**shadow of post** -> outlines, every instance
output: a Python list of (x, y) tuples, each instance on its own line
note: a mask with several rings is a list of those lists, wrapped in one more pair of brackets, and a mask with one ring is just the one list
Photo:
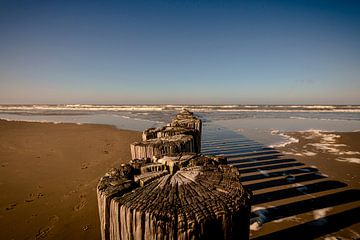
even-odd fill
[(315, 220), (272, 233), (259, 237), (253, 238), (253, 240), (269, 240), (290, 239), (297, 240), (312, 239), (328, 234), (336, 232), (344, 228), (356, 223), (360, 222), (360, 207), (351, 209), (335, 214)]
[[(356, 189), (342, 189), (348, 186), (342, 182), (330, 179), (326, 176), (320, 173), (317, 168), (308, 166), (294, 159), (284, 159), (279, 151), (275, 149), (266, 147), (237, 133), (221, 128), (213, 128), (216, 130), (208, 136), (210, 138), (203, 138), (204, 153), (206, 154), (226, 156), (230, 165), (237, 167), (242, 175), (241, 180), (242, 184), (248, 189), (252, 191), (264, 190), (277, 188), (268, 192), (255, 193), (252, 200), (252, 205), (257, 205), (279, 200), (291, 199), (292, 202), (277, 206), (274, 206), (252, 212), (253, 221), (257, 221), (261, 215), (261, 224), (269, 223), (280, 219), (297, 215), (320, 209), (337, 206), (344, 204), (359, 202), (360, 198), (360, 190)], [(257, 240), (268, 239), (311, 239), (335, 232), (347, 227), (355, 223), (359, 223), (360, 217), (359, 207), (353, 207), (342, 212), (308, 222), (303, 223), (261, 236), (252, 238)], [(332, 190), (330, 194), (317, 196), (312, 194), (327, 192), (325, 191)], [(295, 197), (308, 196), (309, 199), (300, 198), (297, 202)], [(302, 182), (310, 182), (314, 180), (314, 183), (300, 184)], [(294, 187), (293, 184), (299, 185)], [(337, 192), (334, 193), (335, 188)]]

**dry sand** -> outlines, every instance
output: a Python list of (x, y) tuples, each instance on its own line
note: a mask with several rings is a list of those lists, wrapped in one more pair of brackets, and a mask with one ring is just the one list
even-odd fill
[(117, 166), (130, 160), (130, 149), (129, 144), (140, 139), (141, 135), (139, 132), (120, 130), (110, 126), (102, 125), (89, 125), (17, 122), (0, 120), (0, 239), (100, 239), (96, 191), (96, 186), (99, 179), (109, 168)]

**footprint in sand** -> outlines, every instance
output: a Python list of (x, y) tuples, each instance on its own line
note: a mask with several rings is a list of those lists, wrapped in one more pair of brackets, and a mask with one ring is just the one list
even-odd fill
[(31, 202), (35, 200), (36, 199), (38, 199), (44, 196), (44, 194), (40, 193), (30, 193), (28, 198), (24, 200), (26, 201), (24, 202)]
[(17, 205), (17, 203), (12, 203), (8, 205), (9, 206), (4, 209), (8, 211), (9, 210), (10, 210), (14, 209)]
[(75, 211), (79, 211), (84, 208), (87, 204), (86, 197), (86, 195), (82, 194), (78, 197), (80, 198), (80, 202), (76, 205), (74, 206), (73, 210)]
[(10, 163), (6, 162), (2, 162), (4, 163), (1, 163), (1, 167), (5, 167)]
[(59, 217), (56, 215), (55, 215), (51, 217), (50, 216), (48, 224), (44, 227), (39, 229), (37, 234), (36, 235), (35, 239), (42, 239), (46, 237), (49, 233), (55, 226), (55, 224), (59, 221)]

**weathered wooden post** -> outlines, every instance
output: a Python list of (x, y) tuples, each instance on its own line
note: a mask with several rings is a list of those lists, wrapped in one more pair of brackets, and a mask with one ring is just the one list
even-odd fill
[(194, 116), (193, 113), (185, 109), (183, 109), (180, 113), (176, 115), (176, 116), (171, 122), (169, 125), (173, 127), (181, 127), (189, 129), (193, 129), (194, 133), (192, 134), (194, 138), (194, 142), (196, 143), (196, 152), (200, 154), (201, 148), (201, 141), (202, 125), (202, 121)]
[(147, 159), (158, 158), (165, 155), (172, 156), (184, 152), (195, 152), (195, 149), (193, 137), (190, 135), (186, 135), (183, 134), (171, 136), (152, 139), (140, 142), (136, 142), (131, 144), (131, 151), (132, 159)]
[[(240, 174), (236, 168), (220, 164), (217, 159), (198, 155), (186, 155), (175, 158), (166, 158), (157, 160), (158, 166), (163, 164), (164, 168), (151, 166), (146, 172), (131, 177), (131, 175), (119, 174), (120, 171), (112, 170), (104, 177), (100, 181), (98, 188), (99, 205), (102, 227), (102, 239), (177, 239), (181, 240), (192, 239), (248, 239), (249, 235), (250, 202), (250, 193), (245, 190), (240, 182)], [(141, 166), (144, 168), (155, 163), (148, 163)], [(169, 165), (173, 167), (171, 173)]]
[(249, 239), (250, 203), (251, 193), (245, 190), (240, 182), (240, 175), (237, 169), (227, 165), (226, 159), (222, 157), (207, 157), (199, 154), (201, 141), (201, 120), (197, 119), (190, 111), (183, 110), (173, 119), (169, 125), (162, 128), (152, 128), (143, 132), (143, 141), (131, 144), (132, 160), (118, 169), (111, 169), (100, 181), (97, 188), (97, 192), (101, 227), (101, 235), (103, 240), (117, 240), (137, 239), (141, 240), (154, 239), (177, 239), (181, 240), (196, 239)]
[(200, 153), (201, 143), (201, 120), (195, 117), (193, 113), (183, 109), (171, 122), (169, 126), (165, 126), (161, 128), (150, 128), (144, 131), (142, 135), (142, 141), (131, 144), (131, 151), (132, 159), (153, 158), (153, 157), (158, 158), (162, 156), (171, 156), (183, 152), (189, 152)]

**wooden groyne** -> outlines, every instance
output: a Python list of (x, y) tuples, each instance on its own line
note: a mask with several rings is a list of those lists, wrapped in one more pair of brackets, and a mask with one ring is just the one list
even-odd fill
[(149, 129), (143, 132), (143, 141), (131, 144), (132, 160), (117, 169), (112, 169), (101, 178), (97, 188), (98, 203), (101, 227), (101, 235), (103, 240), (114, 239), (184, 239), (249, 239), (250, 201), (251, 194), (244, 189), (240, 182), (240, 175), (237, 169), (228, 165), (226, 159), (222, 157), (203, 156), (199, 154), (201, 138), (201, 120), (197, 119), (191, 112), (183, 110), (165, 127), (157, 129)]
[(173, 156), (185, 152), (199, 153), (201, 149), (201, 127), (202, 125), (201, 120), (195, 117), (192, 112), (183, 109), (168, 125), (161, 128), (151, 128), (144, 131), (142, 135), (142, 141), (131, 144), (131, 151), (132, 159), (147, 159), (158, 158), (162, 156)]

